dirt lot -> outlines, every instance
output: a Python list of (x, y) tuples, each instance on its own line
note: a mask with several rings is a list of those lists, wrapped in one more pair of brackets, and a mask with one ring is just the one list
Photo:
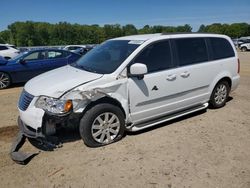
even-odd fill
[[(250, 52), (239, 53), (241, 64), (241, 85), (235, 92), (231, 93), (231, 99), (224, 108), (217, 110), (208, 110), (204, 113), (200, 113), (165, 124), (161, 125), (156, 128), (136, 134), (129, 134), (122, 140), (114, 144), (105, 147), (93, 149), (86, 147), (80, 139), (74, 139), (63, 144), (63, 147), (51, 152), (42, 152), (37, 156), (26, 166), (17, 165), (10, 159), (8, 153), (13, 139), (17, 131), (16, 125), (17, 111), (16, 106), (19, 94), (23, 88), (19, 86), (6, 90), (0, 91), (0, 180), (0, 187), (93, 187), (154, 187), (179, 188), (183, 187), (202, 188), (250, 188)], [(23, 149), (27, 151), (38, 152), (37, 148), (34, 147), (27, 141)]]

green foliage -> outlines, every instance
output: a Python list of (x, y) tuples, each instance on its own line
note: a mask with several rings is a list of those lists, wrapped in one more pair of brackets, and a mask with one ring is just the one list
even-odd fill
[[(60, 22), (56, 24), (52, 24), (44, 22), (39, 22), (27, 21), (25, 22), (15, 22), (9, 25), (7, 30), (0, 32), (0, 43), (7, 43), (14, 44), (18, 46), (32, 46), (55, 45), (82, 44), (97, 44), (102, 42), (108, 39), (123, 36), (138, 34), (161, 33), (184, 32), (192, 32), (192, 27), (188, 24), (176, 27), (172, 26), (167, 26), (157, 25), (153, 26), (145, 25), (142, 29), (137, 29), (134, 25), (130, 24), (123, 26), (116, 24), (110, 24), (102, 26), (96, 25), (86, 25), (72, 24), (65, 22)], [(235, 23), (230, 25), (226, 24), (215, 23), (210, 25), (201, 25), (198, 32), (204, 32), (225, 34), (229, 36), (234, 38), (244, 36), (250, 36), (250, 25), (246, 23)]]
[(224, 34), (229, 36), (232, 38), (239, 38), (245, 36), (250, 36), (250, 25), (246, 23), (236, 23), (230, 24), (232, 25), (226, 24), (215, 23), (210, 25), (204, 26), (206, 25), (201, 25), (198, 31), (198, 32), (215, 33), (220, 34)]

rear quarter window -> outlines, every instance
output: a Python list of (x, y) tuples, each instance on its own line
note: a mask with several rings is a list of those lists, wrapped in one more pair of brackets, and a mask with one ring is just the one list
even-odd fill
[(234, 51), (231, 45), (228, 40), (227, 40), (223, 38), (209, 38), (211, 46), (212, 54), (212, 59), (214, 60), (221, 59), (225, 58), (234, 57), (235, 55)]

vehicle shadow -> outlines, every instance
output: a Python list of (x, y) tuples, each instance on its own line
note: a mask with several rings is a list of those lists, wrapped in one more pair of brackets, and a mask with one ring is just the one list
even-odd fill
[(15, 84), (11, 84), (8, 88), (8, 89), (20, 87), (24, 87), (25, 83), (13, 83)]

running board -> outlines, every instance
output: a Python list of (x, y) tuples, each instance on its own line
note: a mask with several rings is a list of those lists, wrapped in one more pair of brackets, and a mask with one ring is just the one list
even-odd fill
[(180, 117), (186, 115), (202, 110), (207, 108), (208, 107), (208, 103), (205, 103), (205, 104), (189, 109), (167, 116), (151, 121), (145, 123), (132, 126), (128, 131), (134, 132), (142, 130), (156, 125), (161, 123), (175, 119)]

